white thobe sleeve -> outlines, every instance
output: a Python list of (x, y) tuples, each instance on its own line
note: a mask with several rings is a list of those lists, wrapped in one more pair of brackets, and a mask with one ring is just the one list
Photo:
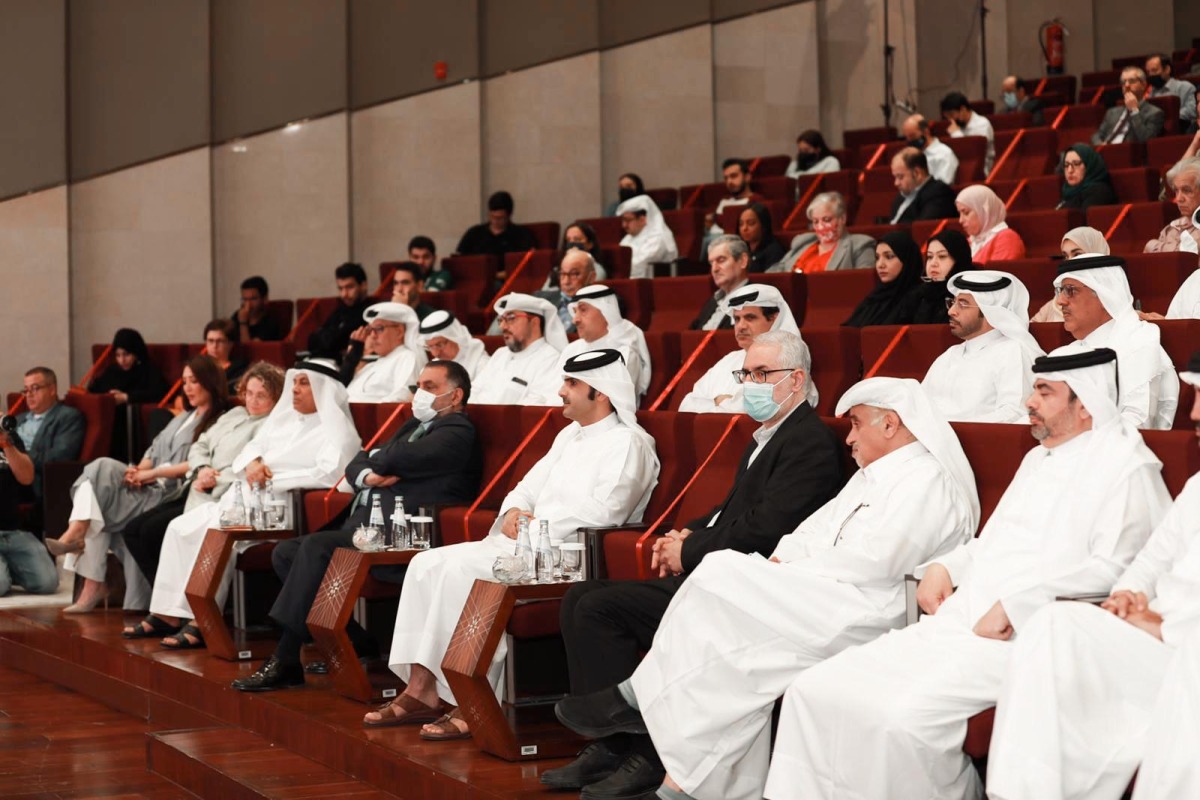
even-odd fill
[(808, 571), (849, 584), (890, 583), (900, 582), (913, 565), (935, 553), (957, 534), (960, 542), (968, 527), (966, 510), (961, 507), (950, 481), (936, 467), (929, 476), (910, 475), (908, 480), (896, 483), (886, 497), (871, 496), (872, 505), (882, 502), (882, 514), (876, 515), (885, 525), (855, 526), (854, 536), (845, 536), (841, 544), (830, 548), (828, 538), (800, 540), (801, 548), (789, 547), (788, 551), (801, 550), (800, 557), (788, 560)]
[[(741, 409), (741, 387), (733, 383), (731, 374), (723, 375), (725, 358), (705, 373), (696, 383), (680, 404), (679, 411), (698, 413), (739, 413)], [(731, 395), (719, 405), (714, 403), (714, 398), (723, 394)]]
[(1168, 319), (1181, 319), (1200, 318), (1200, 269), (1186, 279), (1174, 296), (1164, 316)]
[(241, 475), (250, 463), (261, 456), (263, 451), (263, 444), (257, 439), (249, 442), (236, 457), (231, 466), (233, 473)]
[[(1185, 520), (1184, 503), (1178, 502), (1171, 507), (1142, 550), (1115, 583), (1112, 591), (1123, 590), (1145, 593), (1148, 599), (1153, 600), (1156, 595), (1156, 588), (1160, 578), (1170, 572), (1174, 564), (1180, 560), (1187, 551), (1193, 537), (1189, 529), (1197, 525), (1196, 520)], [(1195, 491), (1200, 492), (1200, 483), (1195, 483)]]
[(1114, 583), (1145, 542), (1149, 531), (1161, 518), (1169, 499), (1156, 466), (1146, 465), (1136, 470), (1126, 482), (1118, 485), (1096, 517), (1096, 528), (1086, 532), (1047, 532), (1047, 535), (1087, 535), (1090, 554), (1086, 559), (1061, 570), (1032, 572), (1002, 592), (1000, 601), (1014, 629), (1019, 631), (1036, 611), (1059, 596), (1078, 596), (1109, 592)]
[(513, 508), (532, 513), (537, 499), (560, 461), (562, 449), (566, 446), (566, 438), (560, 433), (554, 441), (550, 449), (520, 480), (502, 501), (498, 518), (502, 518), (506, 512)]
[(979, 538), (975, 537), (945, 554), (919, 565), (913, 572), (914, 576), (921, 579), (930, 565), (937, 564), (943, 566), (949, 574), (953, 586), (959, 586), (967, 581), (973, 567), (974, 551), (978, 546)]
[(588, 492), (581, 501), (574, 504), (572, 514), (555, 522), (561, 529), (574, 530), (583, 527), (604, 527), (639, 521), (630, 518), (649, 486), (653, 486), (657, 478), (655, 457), (646, 440), (639, 436), (631, 436), (616, 438), (600, 452), (590, 451), (587, 457), (600, 459), (601, 468), (596, 471)]
[(998, 348), (988, 363), (990, 374), (987, 378), (992, 382), (995, 391), (994, 406), (991, 410), (974, 417), (973, 421), (989, 423), (1017, 423), (1025, 421), (1028, 415), (1025, 403), (1031, 391), (1032, 359), (1027, 351), (1019, 346)]
[(273, 485), (276, 490), (283, 491), (299, 488), (324, 488), (333, 487), (342, 477), (349, 459), (342, 460), (344, 449), (335, 442), (325, 442), (318, 450), (312, 462), (302, 465), (273, 466), (264, 459), (273, 474)]
[(808, 554), (814, 541), (823, 541), (832, 542), (843, 520), (862, 498), (863, 475), (857, 471), (840, 493), (829, 500), (800, 524), (797, 529), (781, 538), (771, 556), (783, 562), (790, 562), (800, 560)]

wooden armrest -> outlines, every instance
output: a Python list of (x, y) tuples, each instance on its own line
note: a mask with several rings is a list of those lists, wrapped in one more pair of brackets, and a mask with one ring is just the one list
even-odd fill
[(582, 535), (587, 546), (588, 563), (586, 569), (586, 577), (590, 580), (607, 578), (607, 569), (603, 541), (606, 534), (621, 531), (645, 531), (649, 526), (645, 523), (638, 523), (615, 526), (601, 527), (585, 527), (577, 529)]

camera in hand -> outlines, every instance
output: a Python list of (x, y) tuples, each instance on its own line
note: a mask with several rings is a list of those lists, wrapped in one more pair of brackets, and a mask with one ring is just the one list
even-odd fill
[(15, 416), (6, 414), (0, 414), (0, 430), (10, 433), (17, 431), (17, 419)]

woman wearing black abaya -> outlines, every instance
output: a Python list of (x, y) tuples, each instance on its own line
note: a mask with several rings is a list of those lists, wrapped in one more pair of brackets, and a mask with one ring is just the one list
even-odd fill
[(141, 334), (134, 329), (122, 328), (117, 331), (112, 342), (113, 362), (88, 385), (88, 392), (113, 395), (118, 405), (113, 432), (111, 456), (124, 461), (129, 461), (128, 432), (126, 404), (158, 403), (170, 388), (159, 370), (150, 362), (147, 347)]
[(949, 320), (945, 300), (951, 296), (947, 289), (947, 281), (956, 274), (973, 268), (970, 244), (966, 236), (959, 231), (947, 229), (929, 238), (926, 244), (925, 264), (922, 282), (912, 290), (915, 300), (911, 323), (916, 324), (947, 324)]
[(919, 285), (923, 271), (920, 249), (907, 232), (894, 232), (882, 236), (876, 245), (876, 286), (858, 305), (850, 317), (843, 325), (854, 327), (877, 325), (907, 324), (911, 322), (917, 297), (912, 290)]

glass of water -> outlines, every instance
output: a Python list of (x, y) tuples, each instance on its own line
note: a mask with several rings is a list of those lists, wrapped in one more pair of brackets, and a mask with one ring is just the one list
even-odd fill
[(269, 529), (280, 530), (286, 528), (286, 501), (282, 500), (274, 499), (267, 503), (267, 525)]
[(423, 550), (428, 549), (431, 545), (433, 522), (433, 518), (429, 516), (414, 516), (409, 519), (411, 538), (411, 547), (415, 550)]
[(562, 556), (562, 576), (565, 581), (573, 582), (582, 580), (583, 574), (583, 564), (585, 544), (565, 542), (560, 545)]

